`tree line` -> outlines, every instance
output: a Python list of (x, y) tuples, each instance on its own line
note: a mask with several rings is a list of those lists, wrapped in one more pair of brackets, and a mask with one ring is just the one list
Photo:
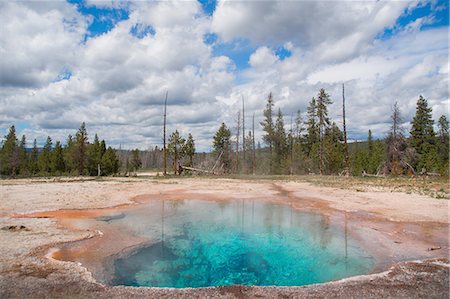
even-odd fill
[[(345, 168), (344, 140), (343, 131), (328, 117), (328, 108), (333, 102), (325, 90), (321, 89), (317, 95), (310, 100), (306, 113), (307, 119), (303, 120), (301, 112), (297, 111), (295, 118), (291, 115), (290, 130), (285, 129), (285, 117), (280, 108), (276, 109), (272, 93), (268, 95), (261, 125), (264, 133), (263, 140), (265, 147), (255, 146), (254, 132), (248, 131), (241, 148), (239, 148), (239, 128), (242, 121), (238, 118), (235, 138), (226, 124), (222, 123), (213, 138), (213, 150), (220, 164), (220, 169), (225, 173), (291, 174), (305, 174), (309, 173), (328, 174), (341, 174)], [(403, 121), (397, 102), (393, 107), (390, 130), (384, 139), (373, 140), (372, 131), (368, 131), (367, 141), (350, 143), (349, 147), (350, 155), (349, 160), (351, 174), (397, 175), (406, 174), (437, 173), (448, 176), (449, 166), (449, 139), (448, 130), (449, 122), (444, 114), (437, 121), (437, 132), (434, 131), (434, 121), (432, 117), (432, 109), (421, 95), (417, 102), (415, 115), (411, 122), (411, 130), (407, 139), (402, 125)], [(242, 159), (236, 152), (243, 152)]]
[[(273, 94), (268, 95), (260, 126), (264, 132), (262, 140), (263, 145), (255, 140), (254, 115), (253, 119), (252, 130), (245, 131), (245, 122), (244, 105), (237, 115), (235, 133), (223, 122), (213, 137), (213, 151), (209, 153), (196, 153), (195, 142), (191, 133), (185, 138), (176, 130), (170, 134), (167, 149), (174, 173), (179, 172), (181, 166), (191, 166), (226, 174), (342, 174), (345, 168), (345, 152), (343, 131), (328, 117), (328, 108), (333, 102), (325, 90), (321, 89), (316, 96), (310, 99), (306, 112), (306, 119), (303, 119), (301, 111), (297, 111), (296, 115), (290, 115), (290, 124), (286, 125), (285, 117), (280, 108), (276, 109)], [(50, 136), (42, 148), (38, 148), (34, 139), (32, 149), (26, 148), (26, 135), (19, 140), (13, 125), (1, 143), (0, 158), (0, 174), (4, 176), (63, 175), (111, 175), (120, 173), (128, 175), (140, 168), (162, 170), (164, 148), (155, 147), (148, 150), (116, 150), (106, 146), (105, 140), (100, 140), (96, 134), (93, 141), (89, 143), (85, 125), (83, 122), (75, 136), (69, 135), (64, 145), (59, 141), (54, 142)], [(390, 128), (385, 138), (374, 140), (370, 129), (366, 141), (349, 143), (349, 169), (352, 175), (371, 174), (395, 175), (425, 173), (437, 173), (448, 176), (449, 168), (449, 137), (448, 132), (449, 122), (444, 114), (438, 119), (435, 132), (432, 111), (426, 99), (420, 96), (417, 102), (415, 115), (411, 121), (410, 137), (406, 137), (400, 109), (395, 102), (392, 111)]]
[(92, 143), (88, 142), (88, 136), (84, 121), (74, 136), (69, 135), (64, 146), (59, 141), (53, 142), (52, 138), (48, 136), (44, 145), (40, 150), (37, 146), (36, 138), (34, 140), (32, 150), (26, 149), (26, 136), (22, 135), (20, 141), (17, 139), (15, 126), (11, 126), (2, 144), (0, 152), (0, 175), (13, 177), (20, 176), (49, 175), (107, 175), (116, 174), (119, 169), (119, 161), (115, 150), (111, 147), (107, 147), (104, 139), (100, 141), (96, 133)]

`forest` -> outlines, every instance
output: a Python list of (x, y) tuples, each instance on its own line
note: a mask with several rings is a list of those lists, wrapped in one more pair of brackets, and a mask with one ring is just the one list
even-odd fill
[[(345, 127), (342, 129), (328, 117), (328, 107), (333, 102), (323, 88), (309, 102), (304, 120), (300, 110), (288, 125), (280, 108), (276, 109), (273, 94), (268, 95), (263, 113), (263, 121), (259, 124), (264, 132), (261, 142), (254, 139), (255, 124), (253, 115), (251, 129), (246, 131), (244, 103), (236, 118), (236, 124), (233, 129), (222, 122), (212, 138), (212, 153), (196, 153), (195, 142), (192, 133), (185, 138), (176, 130), (169, 135), (167, 147), (168, 167), (175, 174), (179, 173), (180, 166), (196, 167), (217, 174), (295, 175), (301, 174), (342, 175), (434, 175), (449, 176), (449, 122), (444, 114), (435, 123), (432, 117), (432, 109), (425, 98), (419, 96), (414, 117), (410, 122), (410, 129), (407, 133), (403, 126), (404, 120), (397, 103), (393, 104), (390, 128), (383, 139), (373, 139), (371, 130), (368, 131), (367, 140), (347, 143)], [(27, 140), (25, 135), (18, 139), (15, 126), (11, 126), (7, 134), (1, 142), (0, 161), (0, 174), (4, 177), (14, 177), (74, 175), (99, 176), (118, 175), (131, 175), (139, 169), (152, 170), (162, 172), (165, 162), (164, 148), (156, 146), (145, 150), (130, 150), (114, 149), (109, 146), (95, 134), (93, 141), (89, 141), (85, 123), (82, 123), (75, 135), (69, 135), (64, 145), (59, 141), (54, 142), (49, 135), (44, 146), (39, 149), (35, 139), (32, 148), (27, 147)], [(345, 125), (345, 109), (343, 122)]]

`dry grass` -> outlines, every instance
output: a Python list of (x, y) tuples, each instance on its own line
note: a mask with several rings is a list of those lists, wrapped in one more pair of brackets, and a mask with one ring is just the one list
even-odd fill
[(415, 194), (424, 195), (436, 198), (446, 199), (450, 199), (450, 191), (448, 178), (424, 177), (349, 177), (327, 176), (306, 176), (301, 178), (315, 185), (333, 187), (343, 189), (348, 189), (362, 192), (371, 191), (382, 191), (401, 192), (409, 194), (413, 193)]
[[(428, 196), (440, 199), (450, 199), (450, 192), (449, 179), (444, 177), (356, 177), (308, 175), (297, 176), (279, 175), (278, 176), (272, 175), (268, 176), (258, 175), (233, 175), (225, 178), (252, 180), (263, 180), (307, 182), (319, 186), (330, 187), (361, 192), (377, 191), (400, 192), (410, 194), (415, 194)], [(208, 176), (208, 178), (219, 178), (216, 176)]]

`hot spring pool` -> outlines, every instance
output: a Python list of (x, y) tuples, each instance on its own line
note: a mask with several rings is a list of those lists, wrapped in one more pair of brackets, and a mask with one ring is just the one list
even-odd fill
[(113, 261), (113, 285), (164, 287), (183, 288), (188, 287), (224, 286), (236, 284), (255, 285), (297, 286), (328, 281), (371, 272), (375, 262), (346, 232), (344, 226), (335, 224), (331, 218), (320, 214), (300, 212), (293, 209), (288, 205), (249, 200), (215, 202), (198, 200), (166, 201), (153, 201), (127, 211), (123, 217), (117, 217), (107, 220), (108, 224), (126, 229), (137, 235), (148, 237), (152, 244), (136, 251), (125, 257), (118, 258)]

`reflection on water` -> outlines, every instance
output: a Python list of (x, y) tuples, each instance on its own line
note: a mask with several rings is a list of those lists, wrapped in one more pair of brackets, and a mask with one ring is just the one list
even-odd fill
[(125, 258), (115, 260), (113, 285), (122, 285), (166, 287), (198, 287), (240, 284), (247, 285), (277, 285), (281, 286), (302, 285), (327, 281), (370, 272), (375, 261), (348, 237), (344, 228), (336, 226), (330, 218), (322, 215), (295, 211), (288, 206), (250, 200), (214, 202), (195, 200), (183, 201), (153, 201), (136, 209), (126, 212), (126, 217), (111, 220), (109, 224), (133, 230), (137, 234), (155, 241), (150, 245)]

